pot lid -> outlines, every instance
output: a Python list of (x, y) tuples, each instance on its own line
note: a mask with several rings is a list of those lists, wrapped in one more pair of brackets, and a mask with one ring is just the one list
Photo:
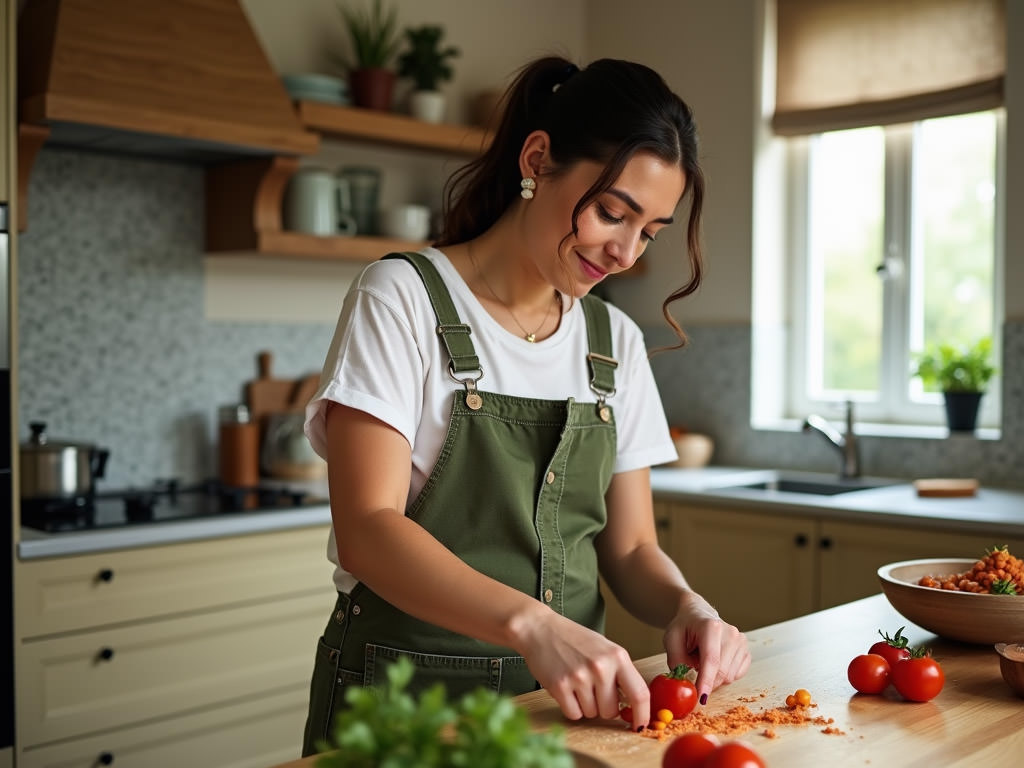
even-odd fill
[(94, 444), (62, 440), (52, 440), (46, 432), (46, 422), (30, 422), (31, 435), (28, 441), (21, 444), (21, 451), (28, 453), (38, 452), (43, 453), (59, 452), (66, 449), (71, 449), (87, 451), (95, 448)]

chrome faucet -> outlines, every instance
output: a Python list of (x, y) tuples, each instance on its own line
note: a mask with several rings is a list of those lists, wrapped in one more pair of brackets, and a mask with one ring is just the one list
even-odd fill
[(829, 443), (841, 453), (841, 459), (840, 478), (851, 478), (860, 477), (861, 471), (858, 442), (853, 430), (853, 401), (846, 401), (846, 428), (845, 435), (840, 434), (827, 420), (820, 416), (812, 414), (807, 417), (802, 426), (802, 432), (815, 431), (822, 435)]

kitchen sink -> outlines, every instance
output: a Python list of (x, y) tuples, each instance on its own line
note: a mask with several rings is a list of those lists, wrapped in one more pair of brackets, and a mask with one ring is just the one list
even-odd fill
[(829, 496), (887, 486), (893, 482), (856, 478), (847, 479), (819, 477), (810, 477), (776, 474), (769, 477), (754, 482), (742, 483), (719, 488), (724, 491), (743, 490), (756, 490), (770, 492), (792, 493), (812, 495)]

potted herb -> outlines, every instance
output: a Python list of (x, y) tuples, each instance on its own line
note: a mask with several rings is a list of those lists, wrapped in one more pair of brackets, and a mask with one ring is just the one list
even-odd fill
[(349, 79), (355, 106), (386, 111), (391, 109), (391, 100), (396, 74), (392, 67), (401, 39), (398, 32), (397, 12), (394, 8), (384, 9), (381, 0), (373, 0), (369, 9), (354, 10), (344, 6), (339, 6), (349, 37), (352, 49), (352, 58), (341, 61), (349, 72)]
[(941, 391), (944, 396), (948, 426), (951, 431), (974, 431), (978, 408), (987, 384), (996, 371), (991, 362), (992, 340), (986, 336), (971, 344), (959, 348), (949, 344), (931, 345), (916, 357), (915, 375), (920, 378), (926, 390)]
[(444, 31), (442, 27), (434, 25), (417, 26), (405, 29), (406, 48), (400, 55), (398, 61), (398, 73), (400, 77), (411, 78), (414, 82), (414, 90), (410, 98), (410, 110), (414, 117), (432, 123), (440, 123), (444, 117), (445, 99), (438, 87), (440, 83), (452, 79), (453, 73), (449, 60), (460, 55), (459, 49), (453, 46), (440, 47)]

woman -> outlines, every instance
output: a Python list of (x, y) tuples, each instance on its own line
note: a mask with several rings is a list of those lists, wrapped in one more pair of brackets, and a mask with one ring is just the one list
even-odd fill
[(622, 312), (587, 294), (606, 276), (629, 269), (690, 193), (687, 240), (690, 280), (665, 301), (664, 315), (685, 344), (667, 304), (697, 290), (702, 272), (698, 239), (703, 187), (691, 112), (654, 71), (635, 63), (598, 60), (581, 71), (562, 58), (546, 57), (524, 67), (506, 94), (504, 118), (487, 152), (456, 175), (449, 185), (444, 231), (435, 248), (370, 264), (349, 289), (317, 394), (308, 407), (307, 435), (328, 464), (334, 528), (329, 552), (340, 597), (318, 647), (304, 753), (326, 738), (346, 685), (381, 682), (384, 668), (402, 654), (415, 660), (417, 686), (444, 681), (451, 695), (483, 684), (512, 695), (544, 686), (568, 718), (615, 717), (622, 701), (631, 706), (637, 729), (650, 721), (648, 689), (625, 650), (605, 638), (598, 572), (632, 614), (664, 629), (668, 663), (697, 665), (701, 703), (713, 688), (741, 676), (750, 664), (745, 638), (689, 587), (676, 566), (657, 546), (648, 468), (675, 456), (640, 331)]

